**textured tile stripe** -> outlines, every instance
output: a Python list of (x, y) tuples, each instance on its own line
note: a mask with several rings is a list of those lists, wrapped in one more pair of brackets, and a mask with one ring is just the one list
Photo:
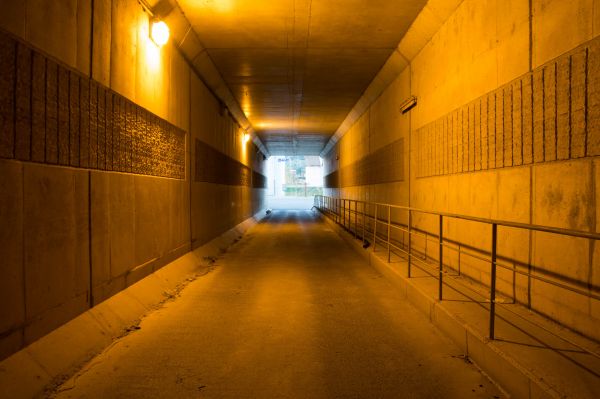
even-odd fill
[(256, 188), (267, 188), (267, 178), (260, 173), (251, 169), (247, 166), (236, 160), (226, 155), (200, 140), (195, 139), (195, 172), (194, 181), (218, 184), (240, 186), (246, 186)]
[[(335, 171), (324, 177), (326, 188), (346, 187), (404, 181), (404, 140), (401, 138), (381, 148), (353, 163), (349, 165), (342, 167), (340, 171)], [(435, 131), (441, 135), (441, 128)]]
[(266, 189), (267, 187), (267, 177), (262, 174), (258, 172), (254, 171), (253, 170), (252, 177), (252, 187), (255, 188), (259, 188)]
[(185, 132), (96, 82), (36, 51), (25, 44), (0, 31), (0, 157), (5, 158), (82, 168), (124, 172), (181, 179), (185, 179)]
[(417, 147), (417, 177), (424, 177), (516, 166), (535, 163), (600, 155), (600, 38), (596, 38), (582, 46), (487, 94), (416, 131), (415, 143)]

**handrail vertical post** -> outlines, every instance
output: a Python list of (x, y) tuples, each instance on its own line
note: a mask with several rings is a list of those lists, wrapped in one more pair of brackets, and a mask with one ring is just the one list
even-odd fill
[(409, 208), (408, 213), (408, 260), (407, 264), (408, 270), (408, 278), (412, 277), (411, 276), (411, 259), (412, 255), (411, 250), (411, 211)]
[(339, 223), (338, 212), (338, 202), (339, 198), (335, 197), (333, 200), (333, 205), (332, 203), (334, 215), (334, 219), (336, 223)]
[[(356, 236), (356, 214), (355, 212), (354, 214), (354, 230), (351, 228), (350, 229), (355, 238)], [(352, 203), (350, 203), (350, 215), (352, 215)], [(356, 212), (356, 200), (354, 200), (354, 211)], [(353, 227), (352, 226), (352, 221), (350, 221), (350, 227)]]
[(439, 214), (439, 277), (438, 296), (440, 301), (442, 300), (443, 278), (443, 216)]
[(489, 332), (489, 337), (492, 341), (494, 339), (495, 331), (495, 307), (496, 285), (496, 269), (497, 247), (497, 224), (493, 222), (492, 227), (492, 241), (491, 264), (491, 270), (490, 293), (490, 309)]
[(363, 247), (365, 243), (365, 233), (366, 215), (366, 201), (364, 202), (362, 202), (362, 237)]
[(347, 217), (348, 229), (351, 234), (352, 232), (352, 200), (348, 200), (347, 204), (348, 210), (348, 219)]
[(375, 252), (376, 246), (376, 236), (377, 232), (378, 216), (378, 205), (379, 204), (375, 203), (374, 222), (373, 242), (373, 252)]
[(358, 237), (358, 200), (354, 200), (354, 238)]
[(342, 223), (345, 228), (346, 224), (346, 200), (344, 199), (342, 199), (342, 215), (343, 215), (342, 219)]
[(390, 263), (391, 259), (391, 249), (390, 245), (391, 239), (391, 205), (388, 205), (388, 214), (387, 243), (387, 252), (388, 250), (387, 258), (387, 262)]

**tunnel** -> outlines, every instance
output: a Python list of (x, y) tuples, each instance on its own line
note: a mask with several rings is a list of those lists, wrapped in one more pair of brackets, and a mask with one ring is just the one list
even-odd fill
[(0, 0), (0, 398), (600, 398), (600, 55), (600, 0)]

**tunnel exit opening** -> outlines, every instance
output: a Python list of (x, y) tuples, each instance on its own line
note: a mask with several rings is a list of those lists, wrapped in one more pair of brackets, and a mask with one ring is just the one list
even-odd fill
[(278, 209), (295, 210), (310, 209), (313, 204), (314, 195), (323, 195), (323, 164), (322, 159), (318, 156), (271, 156), (268, 161), (267, 166), (268, 189), (267, 190), (267, 204), (270, 209)]

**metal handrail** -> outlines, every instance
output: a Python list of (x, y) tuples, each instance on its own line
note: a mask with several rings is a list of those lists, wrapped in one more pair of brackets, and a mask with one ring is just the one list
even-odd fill
[[(365, 229), (366, 221), (373, 222), (373, 251), (375, 251), (378, 241), (386, 243), (387, 259), (390, 263), (392, 247), (407, 255), (408, 267), (408, 277), (411, 278), (411, 265), (413, 260), (423, 261), (412, 250), (412, 235), (424, 235), (427, 241), (430, 236), (437, 238), (439, 251), (438, 256), (438, 299), (443, 301), (443, 247), (452, 248), (444, 242), (443, 227), (444, 218), (458, 219), (491, 225), (491, 243), (490, 260), (474, 254), (464, 253), (478, 259), (490, 262), (490, 294), (489, 338), (494, 339), (495, 328), (496, 282), (497, 267), (510, 270), (533, 279), (591, 298), (600, 299), (600, 293), (586, 292), (563, 283), (512, 268), (497, 261), (498, 226), (535, 231), (587, 239), (600, 240), (600, 234), (582, 231), (486, 218), (420, 209), (411, 207), (343, 198), (317, 195), (314, 200), (315, 207), (323, 213), (333, 214), (333, 219), (354, 234), (358, 239), (358, 215), (361, 215), (362, 233), (362, 239), (364, 244), (366, 233), (371, 231)], [(437, 216), (439, 220), (439, 224), (437, 237), (426, 231), (422, 232), (412, 226), (412, 213), (419, 213)], [(392, 228), (408, 233), (408, 246), (407, 251), (392, 243), (391, 234)], [(403, 224), (392, 222), (391, 213), (392, 209), (408, 212), (408, 224), (405, 229)], [(378, 234), (378, 224), (384, 224), (388, 227), (386, 232)], [(373, 215), (366, 212), (367, 207), (374, 210)], [(380, 208), (387, 210), (386, 214), (379, 214)], [(354, 231), (352, 227), (353, 217), (354, 215)], [(358, 204), (362, 204), (360, 213)], [(455, 250), (460, 251), (460, 244)]]

